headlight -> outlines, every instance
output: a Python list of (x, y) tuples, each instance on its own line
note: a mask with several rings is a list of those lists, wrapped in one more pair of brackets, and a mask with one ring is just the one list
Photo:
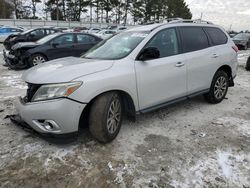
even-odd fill
[(37, 91), (34, 96), (33, 96), (31, 101), (33, 102), (37, 101), (53, 99), (64, 97), (68, 97), (70, 95), (81, 86), (82, 82), (71, 82), (67, 83), (57, 84), (52, 84), (42, 85)]

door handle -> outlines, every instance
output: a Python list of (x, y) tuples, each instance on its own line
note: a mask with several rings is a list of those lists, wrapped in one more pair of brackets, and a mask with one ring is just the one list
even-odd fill
[(177, 62), (175, 66), (177, 67), (181, 67), (185, 65), (186, 64), (182, 62), (178, 62), (178, 64)]
[(219, 56), (220, 55), (214, 54), (213, 54), (212, 58), (218, 58)]

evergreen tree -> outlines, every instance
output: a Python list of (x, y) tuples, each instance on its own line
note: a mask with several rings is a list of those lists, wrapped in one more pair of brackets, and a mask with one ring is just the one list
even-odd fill
[(192, 18), (192, 14), (191, 14), (190, 10), (184, 0), (167, 0), (167, 18), (177, 18), (190, 19)]

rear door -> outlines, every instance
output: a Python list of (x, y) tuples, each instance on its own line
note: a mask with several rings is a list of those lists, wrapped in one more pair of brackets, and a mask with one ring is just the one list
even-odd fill
[(76, 36), (77, 44), (76, 42), (74, 49), (75, 47), (75, 51), (74, 53), (76, 57), (77, 55), (77, 57), (86, 52), (96, 44), (100, 41), (99, 39), (91, 35), (85, 34), (80, 34), (80, 33), (78, 34), (77, 32)]
[(160, 58), (151, 60), (141, 61), (137, 60), (135, 63), (135, 67), (137, 79), (138, 94), (140, 109), (146, 110), (152, 107), (157, 106), (169, 101), (186, 96), (187, 91), (186, 78), (186, 74), (185, 55), (180, 54), (180, 49), (178, 37), (177, 33), (175, 28), (169, 28), (160, 31), (152, 38), (144, 48), (152, 47), (157, 48), (160, 52)]
[(191, 94), (205, 90), (210, 88), (211, 80), (213, 76), (214, 72), (214, 66), (216, 57), (214, 54), (214, 50), (209, 42), (208, 37), (202, 27), (195, 26), (193, 27), (188, 26), (184, 27), (179, 27), (182, 41), (183, 52), (186, 58), (187, 72), (187, 86), (188, 94)]
[(52, 59), (61, 58), (63, 57), (74, 56), (74, 48), (75, 40), (73, 32), (68, 34), (64, 34), (57, 37), (50, 42), (50, 45), (46, 52), (47, 57), (51, 60)]

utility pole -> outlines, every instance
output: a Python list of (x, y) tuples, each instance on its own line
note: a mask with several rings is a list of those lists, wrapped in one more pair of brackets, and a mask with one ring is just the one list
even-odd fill
[(59, 0), (56, 0), (56, 4), (57, 10), (56, 15), (57, 13), (56, 18), (57, 16), (57, 22), (59, 19), (59, 7), (58, 6)]
[(90, 1), (90, 27), (92, 27), (92, 3)]

